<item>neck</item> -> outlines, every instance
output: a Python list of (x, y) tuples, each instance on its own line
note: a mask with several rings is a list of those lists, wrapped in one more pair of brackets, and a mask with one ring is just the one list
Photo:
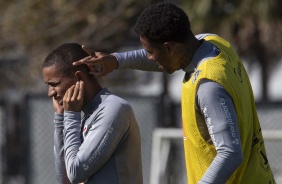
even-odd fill
[[(85, 89), (84, 99), (84, 103), (85, 105), (89, 103), (97, 94), (102, 88), (98, 82), (96, 81), (97, 82), (90, 81), (90, 83), (85, 83), (85, 86), (87, 86), (87, 90), (86, 91)], [(86, 87), (84, 88), (86, 89)]]
[(192, 59), (194, 55), (202, 43), (202, 41), (197, 39), (197, 38), (193, 36), (192, 38), (186, 41), (183, 45), (182, 53), (181, 56), (182, 56), (181, 59), (182, 63), (181, 68), (182, 69), (186, 68), (191, 62)]

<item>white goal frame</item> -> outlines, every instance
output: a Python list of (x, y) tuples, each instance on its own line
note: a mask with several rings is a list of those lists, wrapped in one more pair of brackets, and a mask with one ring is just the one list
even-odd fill
[[(151, 163), (150, 180), (150, 184), (160, 184), (161, 180), (161, 179), (165, 174), (165, 172), (167, 165), (169, 154), (172, 139), (173, 140), (179, 140), (183, 139), (183, 133), (181, 128), (158, 128), (153, 131), (152, 142)], [(264, 130), (262, 131), (264, 139), (265, 140), (282, 140), (282, 130)]]

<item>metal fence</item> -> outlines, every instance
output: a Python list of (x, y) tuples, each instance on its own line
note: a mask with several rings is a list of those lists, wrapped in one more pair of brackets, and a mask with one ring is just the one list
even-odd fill
[[(53, 133), (54, 129), (53, 122), (53, 110), (52, 101), (45, 95), (27, 95), (24, 100), (18, 104), (20, 106), (16, 108), (6, 104), (4, 99), (0, 100), (0, 157), (1, 161), (0, 166), (0, 184), (53, 184), (57, 183), (55, 176), (53, 152)], [(172, 139), (172, 143), (161, 148), (164, 152), (158, 154), (157, 157), (166, 160), (161, 162), (162, 166), (164, 165), (167, 167), (161, 167), (161, 172), (150, 165), (156, 162), (152, 157), (152, 149), (158, 148), (153, 145), (153, 131), (160, 127), (162, 119), (160, 111), (162, 104), (159, 97), (147, 97), (119, 95), (130, 102), (133, 108), (140, 128), (142, 143), (142, 160), (143, 166), (144, 184), (149, 184), (151, 179), (158, 173), (164, 173), (161, 177), (161, 184), (181, 184), (186, 182), (186, 175), (183, 151), (183, 146), (181, 138), (177, 140)], [(282, 116), (282, 103), (266, 103), (264, 104), (257, 104), (260, 121), (263, 130), (282, 130), (282, 126), (281, 122)], [(268, 157), (277, 182), (282, 182), (282, 139), (265, 139)], [(181, 116), (179, 103), (170, 108), (174, 117), (174, 128), (180, 128), (181, 124)], [(12, 124), (17, 125), (17, 131), (12, 131), (13, 127), (10, 126), (12, 121), (17, 121)]]
[[(36, 96), (28, 96), (26, 100), (28, 115), (27, 119), (29, 136), (28, 140), (29, 158), (28, 165), (28, 184), (51, 184), (57, 183), (55, 176), (54, 168), (53, 147), (53, 134), (54, 130), (53, 121), (54, 112), (51, 99), (43, 96)], [(158, 114), (156, 110), (157, 108), (158, 98), (152, 97), (138, 97), (122, 96), (132, 105), (140, 129), (142, 146), (142, 162), (144, 183), (149, 183), (150, 173), (151, 150), (152, 136), (152, 132), (156, 127), (158, 120)]]
[[(183, 145), (182, 128), (158, 128), (153, 131), (152, 155), (150, 184), (169, 184), (167, 183), (180, 184), (187, 183), (187, 177), (186, 173), (184, 153)], [(263, 134), (265, 142), (268, 158), (272, 171), (277, 183), (282, 183), (282, 165), (281, 156), (282, 146), (281, 148), (282, 140), (282, 130), (263, 130)], [(175, 148), (178, 148), (176, 153)], [(170, 156), (171, 154), (175, 157)], [(174, 150), (172, 154), (172, 150)]]
[[(182, 130), (181, 128), (158, 128), (153, 131), (152, 161), (151, 164), (151, 173), (150, 184), (180, 184), (187, 183), (186, 169), (183, 145)], [(272, 171), (277, 183), (282, 183), (282, 103), (257, 103), (257, 109), (266, 148), (268, 158)], [(180, 105), (177, 109), (179, 116), (180, 114)], [(178, 125), (181, 124), (180, 119), (178, 119)]]
[(3, 182), (4, 178), (4, 172), (3, 168), (5, 167), (5, 161), (4, 154), (5, 156), (4, 152), (5, 148), (4, 149), (5, 143), (5, 132), (3, 128), (4, 126), (5, 110), (5, 105), (2, 100), (1, 102), (0, 100), (0, 154), (1, 152), (0, 157), (0, 184), (1, 184), (5, 183)]
[(282, 103), (270, 103), (266, 104), (264, 103), (260, 103), (262, 104), (257, 104), (257, 106), (259, 118), (261, 125), (262, 131), (267, 139), (265, 141), (266, 150), (270, 164), (271, 167), (275, 178), (277, 183), (282, 183)]

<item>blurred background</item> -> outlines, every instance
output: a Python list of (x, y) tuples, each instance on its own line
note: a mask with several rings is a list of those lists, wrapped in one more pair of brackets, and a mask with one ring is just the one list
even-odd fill
[[(47, 96), (47, 87), (42, 78), (42, 64), (44, 59), (51, 50), (66, 42), (76, 42), (85, 45), (95, 51), (118, 52), (142, 48), (137, 37), (132, 29), (138, 16), (144, 8), (153, 3), (162, 2), (155, 0), (124, 0), (120, 1), (112, 0), (20, 0), (0, 0), (0, 160), (0, 184), (56, 184), (53, 156), (53, 109), (51, 100)], [(208, 32), (218, 34), (230, 41), (241, 57), (250, 77), (254, 92), (270, 164), (277, 182), (282, 184), (282, 85), (281, 81), (282, 75), (282, 16), (282, 0), (170, 0), (184, 9), (190, 18), (192, 29), (195, 34)], [(107, 76), (99, 79), (103, 85), (113, 92), (127, 99), (132, 105), (139, 124), (142, 137), (142, 147), (144, 184), (181, 184), (187, 182), (182, 144), (180, 101), (181, 84), (184, 74), (180, 71), (170, 75), (158, 73), (129, 70), (117, 70)]]

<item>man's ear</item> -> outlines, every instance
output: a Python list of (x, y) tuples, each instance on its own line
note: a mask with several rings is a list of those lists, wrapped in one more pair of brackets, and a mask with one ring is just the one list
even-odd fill
[(170, 54), (172, 54), (173, 53), (175, 48), (175, 44), (172, 42), (164, 42), (164, 44), (163, 44), (166, 51)]
[(79, 71), (76, 71), (75, 73), (75, 77), (76, 77), (78, 81), (83, 80), (85, 76), (84, 76), (83, 72)]

